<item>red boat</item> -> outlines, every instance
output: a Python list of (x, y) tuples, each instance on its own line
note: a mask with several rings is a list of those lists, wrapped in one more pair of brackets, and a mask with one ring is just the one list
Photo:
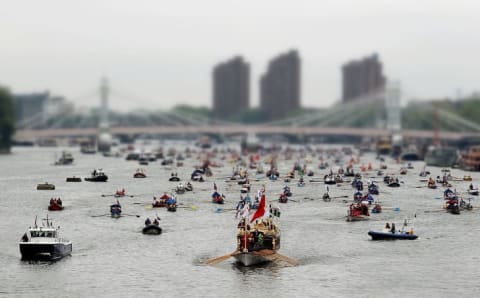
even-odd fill
[(154, 202), (152, 203), (152, 207), (155, 208), (160, 208), (167, 207), (167, 200), (171, 198), (170, 197), (169, 195), (165, 193), (157, 200), (156, 196), (155, 198), (154, 196)]
[(57, 198), (53, 199), (53, 197), (50, 201), (50, 205), (48, 206), (48, 210), (51, 211), (60, 211), (64, 209), (63, 205), (62, 207), (62, 202), (60, 198), (56, 199)]
[(220, 195), (212, 195), (212, 202), (218, 204), (224, 204), (224, 197)]
[(126, 195), (125, 190), (126, 189), (121, 189), (123, 190), (117, 190), (115, 194), (114, 193), (114, 197), (124, 197)]
[(370, 212), (369, 214), (368, 206), (365, 204), (360, 203), (354, 204), (352, 203), (349, 208), (347, 216), (347, 221), (360, 221), (369, 220)]
[(280, 196), (279, 201), (279, 203), (286, 203), (288, 202), (288, 198), (286, 194), (284, 193), (283, 192)]

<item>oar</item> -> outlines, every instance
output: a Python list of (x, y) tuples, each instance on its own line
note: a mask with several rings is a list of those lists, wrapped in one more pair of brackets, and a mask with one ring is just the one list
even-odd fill
[(195, 211), (198, 210), (198, 207), (194, 205), (190, 205), (192, 206), (177, 206), (177, 208), (180, 208), (191, 209)]
[(129, 216), (134, 216), (138, 218), (140, 217), (140, 215), (128, 214), (124, 214), (122, 215)]
[(270, 256), (274, 259), (275, 259), (283, 261), (292, 266), (296, 266), (298, 265), (298, 261), (297, 261), (292, 258), (286, 256), (279, 253), (274, 253), (274, 254)]
[(347, 198), (350, 196), (346, 195), (344, 195), (342, 196), (330, 197), (331, 199), (342, 198)]
[(100, 196), (105, 197), (115, 196), (113, 195), (115, 194), (111, 194), (107, 195), (103, 194)]
[(432, 213), (441, 212), (445, 212), (445, 210), (443, 209), (441, 210), (425, 210), (424, 213)]
[(107, 216), (111, 214), (104, 214), (102, 215), (93, 215), (90, 217), (98, 217)]
[(227, 211), (233, 211), (238, 209), (235, 208), (216, 208), (216, 212)]
[(210, 259), (206, 261), (205, 260), (205, 264), (210, 265), (214, 265), (222, 262), (227, 260), (238, 252), (234, 252), (225, 255)]

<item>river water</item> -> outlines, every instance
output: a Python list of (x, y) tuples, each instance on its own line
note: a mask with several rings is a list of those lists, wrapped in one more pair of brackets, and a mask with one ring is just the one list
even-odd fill
[[(240, 267), (230, 260), (215, 266), (204, 266), (202, 261), (234, 251), (236, 246), (236, 223), (233, 211), (216, 212), (218, 207), (210, 202), (213, 180), (228, 199), (223, 208), (233, 208), (239, 196), (239, 185), (224, 182), (224, 177), (231, 174), (231, 165), (214, 169), (214, 175), (204, 183), (193, 183), (195, 191), (177, 196), (183, 207), (173, 214), (163, 209), (146, 209), (153, 196), (175, 188), (176, 183), (167, 181), (172, 171), (155, 162), (143, 167), (148, 175), (147, 179), (133, 179), (133, 174), (139, 165), (121, 158), (107, 158), (100, 155), (81, 155), (77, 149), (70, 149), (76, 159), (73, 166), (52, 166), (54, 155), (61, 153), (61, 148), (14, 148), (12, 155), (0, 156), (0, 234), (0, 296), (11, 297), (180, 297), (462, 297), (476, 296), (480, 291), (480, 255), (477, 248), (480, 243), (480, 213), (476, 210), (455, 216), (441, 212), (442, 200), (434, 198), (442, 196), (442, 188), (435, 190), (415, 187), (426, 184), (419, 181), (418, 172), (424, 163), (414, 162), (415, 169), (400, 178), (404, 182), (400, 188), (390, 189), (381, 183), (379, 199), (385, 207), (400, 208), (397, 212), (389, 210), (373, 215), (370, 221), (349, 223), (345, 221), (347, 206), (340, 198), (326, 203), (320, 199), (325, 187), (320, 183), (308, 183), (303, 189), (290, 182), (294, 201), (281, 205), (282, 243), (281, 253), (298, 260), (299, 266), (289, 267), (276, 263), (252, 268)], [(20, 261), (18, 241), (37, 215), (42, 219), (47, 213), (61, 228), (62, 236), (73, 241), (73, 255), (54, 263)], [(417, 241), (373, 242), (367, 234), (369, 229), (381, 229), (387, 221), (396, 223), (398, 228), (406, 217), (412, 218), (416, 213), (415, 230), (420, 237)], [(107, 214), (114, 197), (100, 197), (123, 187), (135, 198), (120, 198), (124, 213), (133, 215), (116, 219), (97, 215)], [(103, 168), (109, 177), (108, 183), (65, 183), (66, 176), (88, 176), (93, 168)], [(152, 217), (161, 216), (162, 236), (148, 236), (140, 233), (146, 216)], [(267, 198), (276, 199), (285, 183), (265, 181), (253, 183), (253, 192), (266, 183)], [(47, 212), (47, 205), (51, 196), (61, 197), (66, 208), (63, 212)], [(174, 169), (185, 182), (198, 160), (187, 160), (184, 167)], [(349, 184), (341, 187), (330, 186), (331, 196), (353, 195)], [(36, 191), (36, 184), (47, 181), (56, 185), (55, 191)], [(318, 170), (318, 158), (309, 165), (319, 178), (328, 170)], [(280, 171), (285, 174), (294, 163), (290, 161), (280, 161)], [(458, 191), (466, 190), (469, 182), (453, 182)], [(387, 161), (389, 168), (386, 172), (398, 172), (400, 165)], [(361, 162), (373, 161), (378, 167), (373, 155), (365, 155)], [(452, 176), (463, 177), (463, 171), (453, 169)], [(433, 176), (440, 175), (440, 169), (431, 167)], [(469, 173), (478, 184), (479, 173)], [(480, 207), (477, 197), (472, 205)]]

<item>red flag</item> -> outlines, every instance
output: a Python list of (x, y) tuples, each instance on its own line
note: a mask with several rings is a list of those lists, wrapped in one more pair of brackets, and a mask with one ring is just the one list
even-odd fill
[(259, 206), (257, 210), (253, 216), (250, 222), (252, 222), (258, 218), (262, 217), (265, 213), (266, 204), (266, 200), (265, 195), (262, 195), (262, 197)]

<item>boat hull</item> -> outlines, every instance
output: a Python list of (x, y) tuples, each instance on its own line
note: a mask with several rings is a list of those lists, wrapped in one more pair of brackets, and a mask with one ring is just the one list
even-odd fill
[(347, 219), (347, 222), (364, 221), (371, 219), (369, 217), (369, 216), (360, 215), (358, 216), (352, 216), (348, 215), (346, 221)]
[(148, 235), (158, 235), (162, 233), (162, 228), (159, 227), (159, 226), (152, 224), (147, 226), (146, 226), (142, 229), (142, 233)]
[(107, 182), (108, 178), (107, 176), (100, 176), (98, 177), (84, 178), (85, 181), (94, 182)]
[(67, 177), (66, 180), (66, 182), (80, 182), (82, 181), (80, 177)]
[(369, 231), (368, 233), (372, 238), (372, 240), (414, 240), (418, 238), (418, 237), (419, 236), (410, 234), (402, 233), (381, 232), (375, 231)]
[(37, 186), (37, 190), (55, 190), (55, 186), (51, 184), (38, 184)]
[(244, 266), (252, 266), (268, 262), (270, 261), (269, 259), (263, 256), (250, 252), (246, 253), (240, 253), (232, 256), (236, 259), (236, 261)]
[(49, 259), (47, 260), (59, 259), (63, 257), (71, 254), (72, 250), (72, 243), (32, 243), (26, 242), (24, 243), (20, 243), (19, 246), (22, 259), (27, 260), (36, 260)]

